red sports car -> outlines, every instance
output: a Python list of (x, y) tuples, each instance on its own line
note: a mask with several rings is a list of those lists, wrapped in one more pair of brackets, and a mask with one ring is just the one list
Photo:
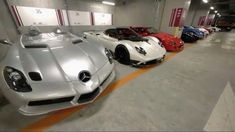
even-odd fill
[(145, 27), (129, 27), (132, 29), (136, 32), (142, 36), (152, 36), (158, 38), (162, 43), (167, 51), (179, 51), (183, 50), (184, 46), (184, 42), (179, 38), (175, 37), (172, 35), (166, 33), (160, 32), (159, 32), (153, 28)]

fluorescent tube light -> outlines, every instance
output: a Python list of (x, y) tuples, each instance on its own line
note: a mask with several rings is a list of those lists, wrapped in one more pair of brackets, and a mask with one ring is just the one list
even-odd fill
[(208, 3), (208, 0), (202, 0), (204, 3)]
[(113, 2), (106, 1), (102, 1), (103, 4), (115, 6), (115, 3)]

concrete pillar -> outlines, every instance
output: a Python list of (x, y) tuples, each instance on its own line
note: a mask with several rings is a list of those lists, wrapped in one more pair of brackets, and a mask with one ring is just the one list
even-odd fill
[(6, 0), (0, 0), (0, 32), (1, 38), (5, 38), (6, 37), (10, 39), (11, 41), (15, 41), (18, 37), (18, 32), (15, 24), (14, 23), (13, 19), (8, 8), (8, 6), (6, 2), (4, 1)]
[(4, 39), (8, 38), (8, 34), (7, 36), (6, 31), (1, 21), (0, 22), (0, 39)]
[[(191, 1), (192, 0), (165, 0), (165, 2), (163, 14), (161, 18), (160, 29), (161, 31), (166, 32), (173, 35), (180, 37), (181, 35), (182, 29), (181, 31), (181, 26), (184, 25), (184, 22), (190, 5)], [(183, 13), (180, 21), (182, 24), (178, 26), (174, 27), (172, 27), (170, 26), (172, 21), (172, 16), (173, 9), (177, 9), (179, 8), (183, 8)]]
[(202, 22), (202, 26), (206, 26), (207, 25), (207, 21), (208, 21), (210, 8), (209, 4), (206, 4), (204, 3), (200, 0), (192, 0), (191, 3), (188, 13), (188, 16), (187, 14), (185, 25), (187, 25), (198, 26), (200, 22), (201, 24)]
[(201, 23), (203, 24), (201, 26), (206, 26), (207, 19), (209, 14), (209, 8), (207, 9), (202, 9), (197, 11), (192, 25), (195, 26), (200, 26), (200, 23), (199, 25), (200, 21), (200, 19), (204, 19), (202, 20), (201, 21), (205, 21)]

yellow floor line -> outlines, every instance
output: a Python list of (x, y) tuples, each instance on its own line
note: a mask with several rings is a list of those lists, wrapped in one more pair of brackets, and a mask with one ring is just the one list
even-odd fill
[[(86, 107), (86, 105), (82, 105), (80, 106), (74, 107), (62, 110), (57, 111), (29, 125), (25, 127), (20, 129), (20, 131), (24, 132), (27, 131), (42, 131), (52, 126), (68, 117), (74, 113)], [(109, 85), (106, 89), (97, 99), (107, 95), (116, 89), (117, 89), (124, 85), (130, 81), (134, 79), (148, 71), (157, 66), (157, 64), (155, 65), (147, 66), (143, 68), (141, 68), (133, 72)], [(166, 56), (165, 61), (167, 61), (172, 58), (177, 54), (177, 52), (173, 52)], [(190, 47), (192, 46), (187, 46), (184, 48)]]

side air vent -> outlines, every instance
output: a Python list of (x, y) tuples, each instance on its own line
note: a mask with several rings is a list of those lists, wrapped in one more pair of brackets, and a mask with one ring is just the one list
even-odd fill
[(53, 99), (45, 100), (31, 101), (28, 103), (28, 106), (35, 106), (48, 105), (60, 103), (64, 103), (69, 102), (73, 100), (74, 96), (70, 96), (72, 97), (68, 97)]
[(78, 39), (71, 42), (74, 44), (77, 44), (83, 42), (81, 39)]
[(28, 48), (47, 48), (48, 46), (44, 44), (37, 44), (35, 45), (26, 45), (23, 47)]
[(32, 79), (30, 80), (37, 81), (41, 81), (42, 79), (39, 73), (37, 72), (30, 72), (28, 73), (30, 78)]

